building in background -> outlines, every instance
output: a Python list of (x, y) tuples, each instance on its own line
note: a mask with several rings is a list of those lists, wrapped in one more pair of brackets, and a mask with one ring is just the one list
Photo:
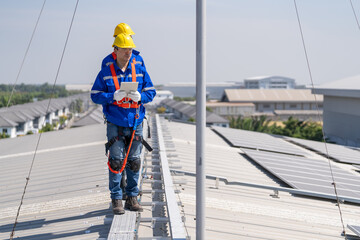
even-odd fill
[[(37, 133), (47, 124), (60, 123), (60, 117), (64, 116), (68, 117), (70, 111), (75, 112), (80, 112), (76, 107), (81, 107), (83, 111), (87, 109), (90, 101), (90, 96), (88, 93), (84, 93), (62, 98), (47, 99), (40, 101), (23, 104), (15, 105), (8, 108), (0, 108), (0, 134), (8, 135), (11, 138), (24, 135), (31, 133)], [(81, 104), (81, 106), (77, 105)]]
[(85, 92), (90, 92), (93, 85), (91, 84), (66, 84), (65, 87), (66, 90), (71, 91), (73, 90)]
[(255, 110), (255, 105), (252, 103), (242, 103), (222, 102), (207, 102), (206, 105), (207, 109), (211, 109), (212, 112), (218, 115), (226, 118), (229, 117), (247, 116), (250, 116), (254, 114)]
[[(161, 102), (161, 106), (165, 107), (167, 111), (165, 112), (167, 113), (171, 113), (174, 119), (176, 119), (185, 122), (195, 122), (196, 120), (196, 106), (181, 102), (170, 99), (166, 99)], [(208, 111), (206, 111), (206, 125), (208, 126), (212, 126), (229, 127), (229, 120), (226, 119), (212, 112)]]
[(324, 96), (323, 121), (323, 126), (325, 135), (329, 140), (340, 144), (360, 147), (360, 75), (340, 80), (327, 84), (325, 84), (315, 88), (313, 92), (317, 94), (321, 94)]
[(152, 102), (146, 104), (149, 105), (157, 105), (161, 103), (164, 99), (172, 99), (174, 98), (174, 94), (170, 91), (166, 90), (157, 90), (156, 92), (156, 96), (154, 98)]
[(244, 85), (246, 89), (294, 89), (296, 84), (295, 85), (295, 80), (291, 78), (279, 76), (257, 76), (259, 77), (255, 77), (244, 79)]
[(322, 110), (323, 101), (323, 97), (320, 95), (315, 95), (311, 93), (311, 89), (226, 89), (223, 96), (221, 100), (222, 102), (241, 103), (253, 103), (255, 106), (255, 111), (260, 112), (272, 112), (276, 110), (318, 110), (316, 109)]
[[(195, 83), (171, 83), (173, 84), (168, 84), (160, 86), (156, 86), (156, 90), (167, 90), (172, 92), (175, 97), (179, 97), (183, 98), (188, 97), (194, 98), (196, 94), (196, 87)], [(222, 96), (225, 89), (236, 89), (243, 88), (243, 83), (237, 82), (227, 82), (223, 83), (207, 83), (206, 88), (207, 99), (210, 99), (219, 100)]]

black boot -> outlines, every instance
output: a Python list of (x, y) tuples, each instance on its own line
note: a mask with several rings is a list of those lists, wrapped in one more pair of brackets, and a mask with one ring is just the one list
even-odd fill
[(128, 196), (128, 198), (126, 200), (125, 205), (125, 209), (128, 209), (132, 211), (137, 211), (142, 212), (143, 210), (142, 206), (138, 203), (137, 196), (131, 196), (133, 197)]
[(117, 215), (121, 215), (125, 213), (125, 211), (123, 207), (122, 200), (120, 199), (112, 199), (112, 203), (113, 213)]

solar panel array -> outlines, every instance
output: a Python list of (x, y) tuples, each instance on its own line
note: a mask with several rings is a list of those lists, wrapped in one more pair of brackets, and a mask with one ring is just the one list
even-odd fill
[[(270, 152), (266, 152), (247, 149), (242, 149), (245, 153), (248, 156), (267, 170), (292, 187), (301, 190), (315, 192), (321, 194), (329, 194), (333, 196), (332, 199), (335, 199), (335, 196), (329, 164), (327, 161), (317, 159), (313, 159), (290, 155), (280, 154)], [(358, 176), (340, 168), (332, 165), (332, 170), (337, 188), (339, 198), (343, 199), (350, 202), (357, 202), (352, 199), (360, 200), (360, 188), (359, 184), (360, 180), (360, 176)]]
[(352, 231), (359, 237), (360, 237), (360, 226), (350, 225), (348, 225), (348, 228)]
[(360, 151), (344, 146), (330, 143), (326, 143), (326, 147), (325, 147), (325, 143), (321, 142), (314, 141), (295, 138), (285, 137), (290, 141), (300, 145), (312, 150), (320, 153), (324, 155), (328, 155), (327, 154), (326, 148), (327, 148), (329, 156), (335, 160), (336, 161), (344, 163), (355, 164), (360, 164)]
[(251, 131), (229, 128), (217, 127), (213, 126), (212, 128), (234, 146), (237, 147), (256, 149), (268, 151), (284, 153), (302, 156), (306, 156), (309, 155), (305, 151), (298, 147), (285, 141), (281, 138), (275, 137), (269, 134), (262, 133)]

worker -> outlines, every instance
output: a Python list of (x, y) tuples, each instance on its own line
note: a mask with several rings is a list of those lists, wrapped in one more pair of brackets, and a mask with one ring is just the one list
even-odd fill
[[(125, 202), (125, 208), (134, 211), (142, 211), (142, 207), (139, 203), (137, 197), (139, 193), (138, 184), (139, 172), (141, 163), (140, 156), (142, 149), (142, 124), (145, 114), (145, 109), (143, 105), (152, 101), (156, 93), (155, 89), (149, 75), (144, 67), (135, 63), (135, 58), (131, 51), (136, 47), (132, 38), (128, 35), (121, 33), (115, 39), (113, 44), (114, 52), (116, 55), (116, 62), (102, 69), (97, 76), (91, 91), (91, 98), (94, 103), (103, 105), (103, 111), (107, 125), (107, 135), (109, 151), (108, 157), (109, 175), (109, 187), (113, 210), (114, 214), (124, 214), (124, 208), (122, 204), (122, 190), (120, 186), (121, 177), (124, 172), (120, 171), (124, 164), (130, 144), (131, 146), (125, 167), (127, 178), (127, 184), (125, 191), (128, 197)], [(137, 91), (131, 91), (128, 93), (120, 88), (120, 84), (124, 82), (134, 82), (138, 82)], [(131, 143), (131, 134), (135, 128), (135, 135)]]
[[(120, 23), (115, 27), (113, 37), (115, 37), (121, 33), (123, 33), (131, 36), (135, 35), (135, 34), (129, 25), (125, 23)], [(103, 68), (110, 65), (110, 64), (115, 63), (116, 59), (116, 55), (114, 52), (110, 54), (103, 59), (101, 68)], [(132, 55), (134, 56), (136, 63), (137, 64), (142, 66), (145, 67), (145, 64), (143, 59), (141, 55), (140, 57), (140, 52), (134, 49), (132, 51)]]
[[(120, 23), (115, 27), (113, 37), (115, 37), (121, 33), (123, 33), (131, 36), (135, 34), (129, 25), (125, 23)], [(116, 61), (116, 54), (113, 52), (107, 56), (103, 59), (101, 68), (103, 69), (111, 64), (114, 64)], [(132, 51), (132, 55), (134, 56), (136, 63), (144, 67), (145, 67), (144, 59), (140, 56), (140, 52), (133, 49)], [(121, 183), (121, 187), (123, 191), (123, 200), (126, 200), (127, 196), (125, 191), (126, 181), (125, 174), (122, 175)]]

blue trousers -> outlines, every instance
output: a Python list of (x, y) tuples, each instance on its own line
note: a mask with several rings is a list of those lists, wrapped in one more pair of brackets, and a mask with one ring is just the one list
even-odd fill
[[(136, 141), (134, 137), (127, 161), (126, 167), (123, 172), (119, 174), (114, 173), (109, 170), (109, 188), (111, 196), (111, 199), (122, 199), (122, 190), (120, 186), (122, 174), (126, 173), (127, 179), (127, 184), (125, 188), (126, 194), (129, 196), (137, 196), (139, 193), (138, 185), (139, 171), (132, 171), (131, 169), (132, 161), (140, 161), (140, 157), (142, 149), (142, 145), (141, 141)], [(129, 142), (125, 143), (122, 136), (126, 137), (130, 140), (133, 130), (132, 128), (124, 127), (120, 127), (112, 123), (107, 122), (107, 136), (108, 140), (113, 138), (119, 136), (119, 140), (114, 143), (110, 148), (110, 157), (112, 158), (124, 160), (127, 152)], [(143, 136), (143, 131), (142, 124), (136, 127), (135, 136)], [(119, 131), (121, 131), (121, 135), (119, 135)]]

